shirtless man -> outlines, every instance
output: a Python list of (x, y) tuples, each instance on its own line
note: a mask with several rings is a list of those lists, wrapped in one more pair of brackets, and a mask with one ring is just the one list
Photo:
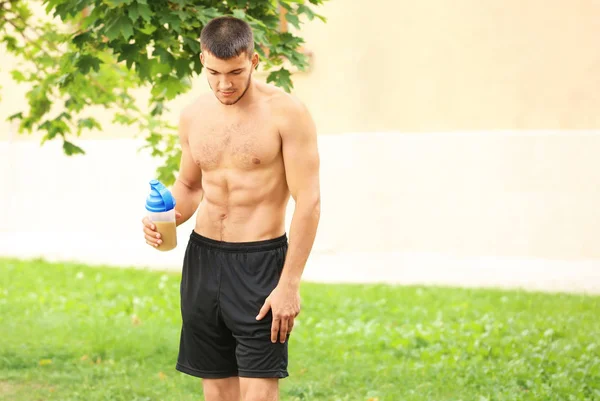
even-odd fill
[[(172, 189), (176, 204), (177, 225), (182, 224), (197, 211), (196, 227), (191, 234), (183, 264), (181, 291), (182, 328), (177, 370), (202, 379), (206, 401), (270, 401), (279, 399), (279, 379), (287, 377), (288, 339), (300, 310), (299, 286), (304, 267), (313, 245), (320, 216), (319, 159), (315, 126), (309, 113), (302, 103), (280, 89), (255, 80), (252, 75), (258, 63), (251, 28), (244, 21), (230, 17), (220, 17), (207, 24), (201, 34), (201, 58), (212, 92), (199, 98), (182, 111), (179, 124), (179, 132), (182, 154), (179, 175)], [(143, 221), (146, 243), (160, 248), (161, 240), (152, 223), (145, 217)], [(288, 241), (285, 230), (285, 215), (290, 193), (295, 203)]]

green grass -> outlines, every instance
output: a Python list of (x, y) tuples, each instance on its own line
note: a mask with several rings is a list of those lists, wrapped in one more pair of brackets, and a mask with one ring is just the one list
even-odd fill
[[(282, 381), (282, 400), (392, 400), (461, 401), (508, 400), (600, 400), (600, 297), (515, 291), (460, 289), (433, 287), (366, 285), (325, 285), (302, 283), (303, 308), (290, 343), (290, 377)], [(179, 274), (67, 264), (0, 259), (0, 400), (13, 401), (36, 400), (187, 401), (202, 399), (200, 381), (174, 370), (178, 346), (180, 325), (179, 302)]]

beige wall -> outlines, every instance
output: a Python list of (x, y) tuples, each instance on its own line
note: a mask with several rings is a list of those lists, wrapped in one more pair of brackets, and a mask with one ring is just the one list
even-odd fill
[[(583, 129), (600, 127), (600, 52), (598, 41), (600, 34), (600, 1), (529, 0), (525, 2), (517, 0), (487, 1), (474, 0), (438, 1), (381, 0), (374, 2), (363, 0), (330, 0), (319, 11), (329, 19), (326, 25), (318, 20), (308, 23), (301, 32), (314, 56), (311, 71), (294, 75), (296, 94), (308, 104), (322, 134), (350, 132), (399, 131), (403, 132), (508, 129)], [(23, 90), (10, 82), (7, 73), (13, 62), (3, 57), (1, 79), (3, 100), (0, 104), (0, 135), (5, 135), (9, 128), (3, 119), (24, 105)], [(174, 119), (181, 106), (198, 93), (208, 89), (203, 76), (195, 81), (194, 91), (172, 103)], [(123, 127), (110, 127), (98, 136), (118, 137), (132, 134)], [(97, 116), (107, 115), (99, 109)]]
[(383, 130), (406, 131), (433, 131), (505, 129), (575, 129), (600, 127), (600, 1), (530, 0), (457, 0), (453, 1), (425, 0), (334, 1), (328, 3), (323, 12), (329, 19), (328, 24), (314, 23), (303, 33), (315, 55), (314, 70), (309, 74), (296, 77), (298, 95), (308, 102), (315, 114), (322, 132), (374, 131)]

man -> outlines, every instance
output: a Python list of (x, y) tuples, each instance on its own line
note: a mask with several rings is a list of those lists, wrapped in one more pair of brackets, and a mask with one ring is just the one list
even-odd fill
[[(309, 113), (302, 103), (280, 89), (255, 80), (252, 75), (258, 63), (251, 29), (245, 21), (230, 17), (220, 17), (207, 24), (201, 34), (201, 58), (212, 92), (199, 98), (183, 110), (180, 119), (179, 132), (182, 154), (179, 174), (172, 190), (176, 203), (178, 226), (197, 212), (196, 224), (187, 246), (182, 272), (181, 295), (182, 327), (177, 370), (202, 378), (206, 401), (263, 401), (278, 400), (279, 379), (287, 377), (288, 339), (300, 310), (300, 279), (315, 238), (320, 215), (319, 159), (315, 126)], [(147, 218), (143, 219), (146, 242), (153, 247), (160, 247), (161, 240), (152, 223)], [(285, 230), (285, 215), (290, 193), (295, 202), (288, 242)]]

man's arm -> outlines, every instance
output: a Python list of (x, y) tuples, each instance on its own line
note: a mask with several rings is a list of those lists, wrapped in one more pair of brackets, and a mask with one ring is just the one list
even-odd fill
[(189, 134), (190, 124), (193, 114), (189, 108), (181, 113), (179, 124), (179, 136), (181, 148), (181, 157), (179, 173), (175, 183), (172, 189), (172, 193), (176, 201), (176, 210), (181, 214), (177, 220), (177, 225), (184, 223), (195, 213), (203, 196), (202, 181), (202, 173), (200, 168), (194, 161), (190, 150), (189, 141)]
[(281, 129), (282, 147), (287, 183), (295, 203), (295, 207), (290, 227), (289, 246), (280, 282), (285, 285), (298, 286), (307, 260), (311, 251), (315, 239), (320, 216), (320, 192), (319, 169), (320, 162), (318, 153), (316, 129), (313, 120), (305, 106), (295, 101), (288, 111), (285, 122)]
[(292, 100), (290, 105), (282, 109), (283, 117), (280, 132), (286, 178), (290, 192), (295, 202), (295, 207), (290, 228), (289, 245), (281, 277), (277, 286), (267, 298), (256, 319), (263, 319), (271, 308), (273, 317), (271, 332), (271, 342), (285, 342), (294, 325), (294, 321), (300, 310), (300, 299), (299, 288), (302, 273), (313, 245), (320, 216), (320, 203), (319, 160), (316, 129), (308, 110), (299, 102)]

